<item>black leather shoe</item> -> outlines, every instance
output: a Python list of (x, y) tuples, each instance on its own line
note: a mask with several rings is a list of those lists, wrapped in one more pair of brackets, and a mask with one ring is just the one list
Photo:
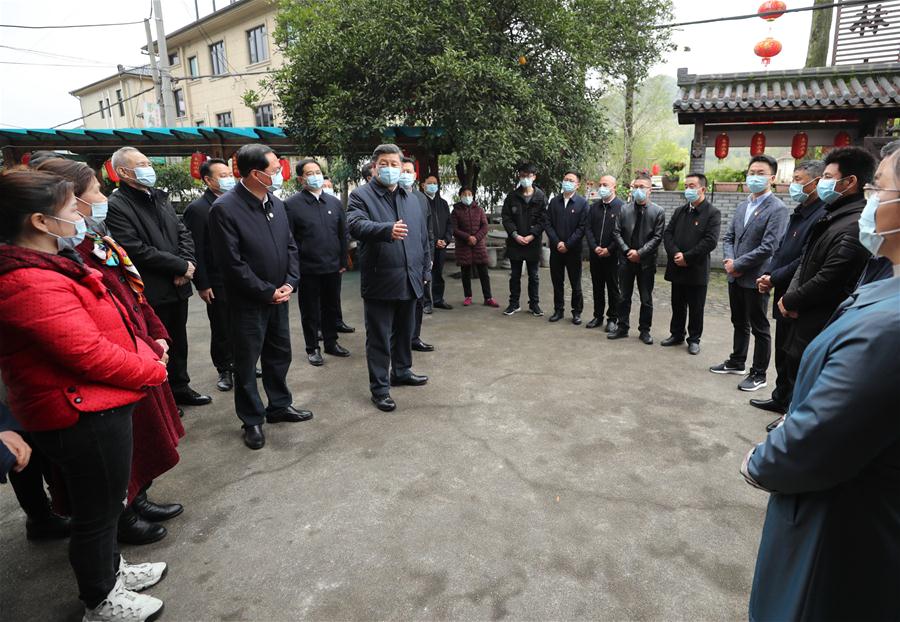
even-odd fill
[(696, 355), (699, 354), (700, 350), (700, 344), (698, 343), (692, 342), (688, 344), (688, 353), (692, 355)]
[(292, 406), (290, 406), (282, 410), (271, 413), (267, 413), (266, 418), (267, 423), (294, 422), (300, 422), (307, 421), (313, 418), (313, 414), (310, 410), (297, 409)]
[(772, 399), (751, 399), (749, 402), (751, 406), (763, 410), (776, 413), (782, 415), (786, 413), (787, 409), (780, 403)]
[(639, 337), (640, 341), (646, 345), (652, 345), (653, 341), (652, 337), (649, 332), (644, 331), (640, 333)]
[(390, 412), (396, 410), (396, 404), (390, 395), (382, 396), (376, 396), (372, 395), (371, 400), (376, 407), (380, 410), (384, 412)]
[(343, 347), (338, 343), (336, 343), (331, 346), (327, 346), (324, 350), (326, 354), (339, 357), (349, 357), (351, 353), (349, 350)]
[(309, 363), (314, 366), (321, 366), (324, 364), (324, 360), (318, 348), (313, 352), (307, 354), (307, 358)]
[(211, 396), (201, 394), (188, 387), (175, 393), (173, 390), (173, 394), (176, 404), (191, 406), (198, 406), (210, 404), (212, 400)]
[(175, 517), (179, 515), (183, 512), (183, 506), (180, 504), (157, 504), (150, 501), (145, 491), (136, 496), (132, 504), (132, 508), (141, 518), (154, 523), (161, 522)]
[(423, 313), (425, 314), (429, 314), (429, 315), (433, 313), (433, 305), (429, 304), (430, 305), (424, 305), (423, 308)]
[(587, 330), (588, 329), (592, 329), (597, 327), (601, 325), (602, 321), (602, 319), (594, 317), (586, 325)]
[(572, 321), (573, 325), (578, 325), (582, 324), (581, 314), (573, 314)]
[(609, 320), (606, 325), (606, 331), (607, 333), (616, 332), (618, 328), (617, 324), (615, 321)]
[(421, 340), (422, 339), (412, 340), (411, 346), (412, 350), (420, 352), (431, 352), (435, 350), (434, 346), (426, 343)]
[(438, 301), (440, 302), (435, 302), (433, 305), (435, 308), (447, 310), (451, 310), (453, 309), (452, 305), (449, 304), (444, 301)]
[(555, 310), (554, 312), (548, 319), (549, 322), (558, 322), (564, 317), (563, 312), (559, 310)]
[(680, 339), (673, 336), (670, 336), (660, 342), (660, 345), (664, 347), (669, 347), (679, 345), (685, 342), (683, 338)]
[(216, 386), (218, 390), (224, 392), (232, 390), (234, 385), (233, 380), (233, 373), (230, 371), (224, 371), (219, 373), (218, 381)]
[(70, 535), (71, 529), (71, 522), (69, 518), (63, 517), (51, 512), (48, 507), (47, 516), (40, 519), (33, 519), (29, 516), (26, 521), (26, 538), (30, 541), (40, 541), (62, 539), (66, 538)]
[(164, 538), (167, 534), (166, 528), (156, 523), (148, 521), (139, 516), (130, 505), (121, 514), (118, 522), (117, 535), (119, 543), (134, 545), (143, 545), (156, 542)]
[(348, 325), (345, 322), (341, 321), (336, 324), (336, 331), (339, 333), (354, 333), (356, 329)]
[(428, 380), (427, 376), (410, 373), (403, 377), (397, 377), (391, 376), (390, 381), (391, 386), (407, 385), (410, 386), (420, 386), (426, 384)]
[(262, 378), (262, 371), (260, 367), (256, 367), (255, 372), (256, 378)]
[(250, 426), (243, 426), (243, 442), (249, 449), (256, 450), (263, 448), (265, 444), (265, 436), (261, 425), (254, 425)]
[(617, 339), (628, 338), (628, 332), (624, 331), (616, 330), (607, 334), (607, 338), (612, 340)]

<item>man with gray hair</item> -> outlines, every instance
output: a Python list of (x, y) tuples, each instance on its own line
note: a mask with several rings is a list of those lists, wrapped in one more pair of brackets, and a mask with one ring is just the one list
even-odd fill
[[(862, 286), (877, 281), (893, 277), (893, 266), (891, 262), (887, 257), (881, 256), (872, 256), (867, 262), (857, 285), (857, 289)], [(896, 153), (900, 151), (900, 140), (894, 140), (883, 146), (879, 154), (882, 162), (888, 159)], [(896, 168), (896, 178), (900, 180), (900, 157), (894, 159), (894, 165)]]
[(166, 192), (155, 188), (156, 174), (150, 161), (143, 153), (132, 147), (122, 147), (112, 155), (112, 165), (120, 179), (119, 186), (108, 199), (109, 207), (106, 223), (113, 238), (125, 249), (141, 275), (145, 287), (144, 294), (170, 335), (167, 367), (169, 380), (176, 403), (183, 405), (205, 405), (212, 401), (211, 396), (198, 394), (189, 385), (190, 379), (187, 369), (188, 345), (186, 330), (188, 299), (192, 294), (191, 280), (195, 270), (194, 244), (191, 234), (176, 214)]

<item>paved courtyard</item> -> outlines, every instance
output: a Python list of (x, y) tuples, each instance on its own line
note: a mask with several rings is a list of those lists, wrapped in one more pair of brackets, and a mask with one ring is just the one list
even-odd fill
[[(208, 362), (208, 327), (200, 299), (193, 297), (189, 325), (193, 387), (215, 395), (212, 406), (187, 409), (180, 465), (153, 485), (152, 499), (185, 503), (185, 513), (167, 524), (169, 536), (158, 544), (123, 550), (129, 559), (168, 561), (169, 576), (150, 592), (167, 602), (163, 620), (687, 620), (744, 620), (767, 495), (744, 484), (738, 468), (749, 445), (763, 438), (768, 416), (747, 406), (748, 394), (737, 391), (738, 376), (713, 376), (706, 368), (727, 356), (732, 342), (724, 280), (718, 275), (711, 290), (701, 354), (691, 357), (684, 347), (663, 349), (657, 343), (668, 334), (668, 287), (658, 273), (653, 347), (642, 345), (636, 337), (611, 343), (603, 332), (519, 314), (510, 318), (480, 305), (463, 309), (460, 280), (448, 279), (448, 300), (456, 308), (426, 317), (423, 336), (437, 351), (414, 356), (414, 371), (431, 376), (427, 387), (393, 389), (399, 410), (385, 415), (369, 404), (358, 274), (349, 274), (344, 282), (344, 318), (359, 329), (340, 341), (354, 353), (350, 359), (326, 358), (326, 366), (314, 369), (305, 362), (296, 303), (291, 307), (295, 360), (289, 374), (296, 404), (316, 412), (311, 423), (267, 425), (267, 446), (254, 453), (243, 446), (230, 395), (215, 391), (215, 371)], [(0, 620), (78, 620), (81, 610), (64, 543), (30, 544), (24, 538), (24, 518), (8, 486), (0, 494)], [(495, 296), (505, 304), (507, 272), (491, 271)], [(549, 272), (541, 269), (543, 308), (552, 311)], [(591, 307), (589, 276), (585, 269), (587, 315)]]

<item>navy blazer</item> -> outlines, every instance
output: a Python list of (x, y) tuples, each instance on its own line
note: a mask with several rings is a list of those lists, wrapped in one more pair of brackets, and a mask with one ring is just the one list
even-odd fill
[(210, 209), (217, 197), (208, 187), (205, 192), (198, 198), (191, 202), (184, 212), (182, 218), (184, 224), (191, 233), (194, 245), (196, 264), (193, 282), (198, 291), (210, 288), (223, 286), (221, 275), (216, 265), (209, 242), (208, 222)]
[(285, 206), (293, 235), (297, 244), (299, 256), (299, 274), (333, 274), (348, 266), (349, 236), (345, 213), (341, 201), (323, 191), (318, 198), (308, 191), (304, 189), (285, 200)]
[(586, 199), (578, 193), (574, 193), (565, 207), (564, 196), (560, 194), (556, 195), (549, 203), (545, 228), (550, 244), (551, 252), (556, 252), (556, 247), (560, 241), (564, 242), (569, 250), (580, 251), (588, 220), (588, 207)]
[(777, 250), (787, 225), (788, 214), (783, 202), (771, 193), (754, 211), (746, 225), (744, 221), (750, 202), (747, 198), (738, 205), (723, 237), (723, 249), (724, 259), (732, 259), (734, 263), (734, 270), (742, 275), (738, 278), (728, 277), (729, 282), (736, 282), (739, 286), (750, 289), (757, 289), (756, 279), (768, 271), (772, 257)]
[(215, 258), (220, 268), (230, 304), (250, 303), (257, 304), (269, 304), (276, 289), (285, 284), (291, 285), (296, 292), (299, 285), (299, 264), (298, 251), (282, 201), (271, 193), (267, 193), (267, 199), (264, 204), (239, 181), (235, 188), (225, 193), (214, 202), (209, 215), (210, 240)]
[[(429, 261), (430, 245), (426, 219), (419, 198), (397, 186), (396, 192), (396, 213), (387, 194), (389, 190), (376, 179), (352, 191), (350, 196), (347, 219), (351, 235), (359, 241), (357, 255), (361, 276), (361, 294), (363, 298), (378, 300), (409, 300), (408, 292), (412, 291), (414, 299), (423, 297), (424, 283), (431, 280)], [(403, 220), (408, 227), (408, 236), (402, 240), (392, 240), (392, 230), (396, 220)]]
[(771, 492), (761, 539), (750, 600), (750, 620), (895, 620), (900, 610), (900, 438), (900, 381), (900, 321), (900, 278), (894, 277), (863, 286), (842, 303), (829, 325), (807, 346), (801, 362), (790, 408), (784, 422), (753, 450), (742, 470), (750, 483)]

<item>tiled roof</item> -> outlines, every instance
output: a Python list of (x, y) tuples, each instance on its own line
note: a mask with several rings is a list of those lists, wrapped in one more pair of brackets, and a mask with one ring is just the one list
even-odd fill
[(779, 71), (699, 75), (688, 74), (686, 69), (678, 69), (679, 94), (673, 105), (675, 113), (709, 113), (738, 111), (751, 109), (792, 110), (814, 109), (837, 110), (857, 108), (900, 108), (900, 63), (880, 63)]

